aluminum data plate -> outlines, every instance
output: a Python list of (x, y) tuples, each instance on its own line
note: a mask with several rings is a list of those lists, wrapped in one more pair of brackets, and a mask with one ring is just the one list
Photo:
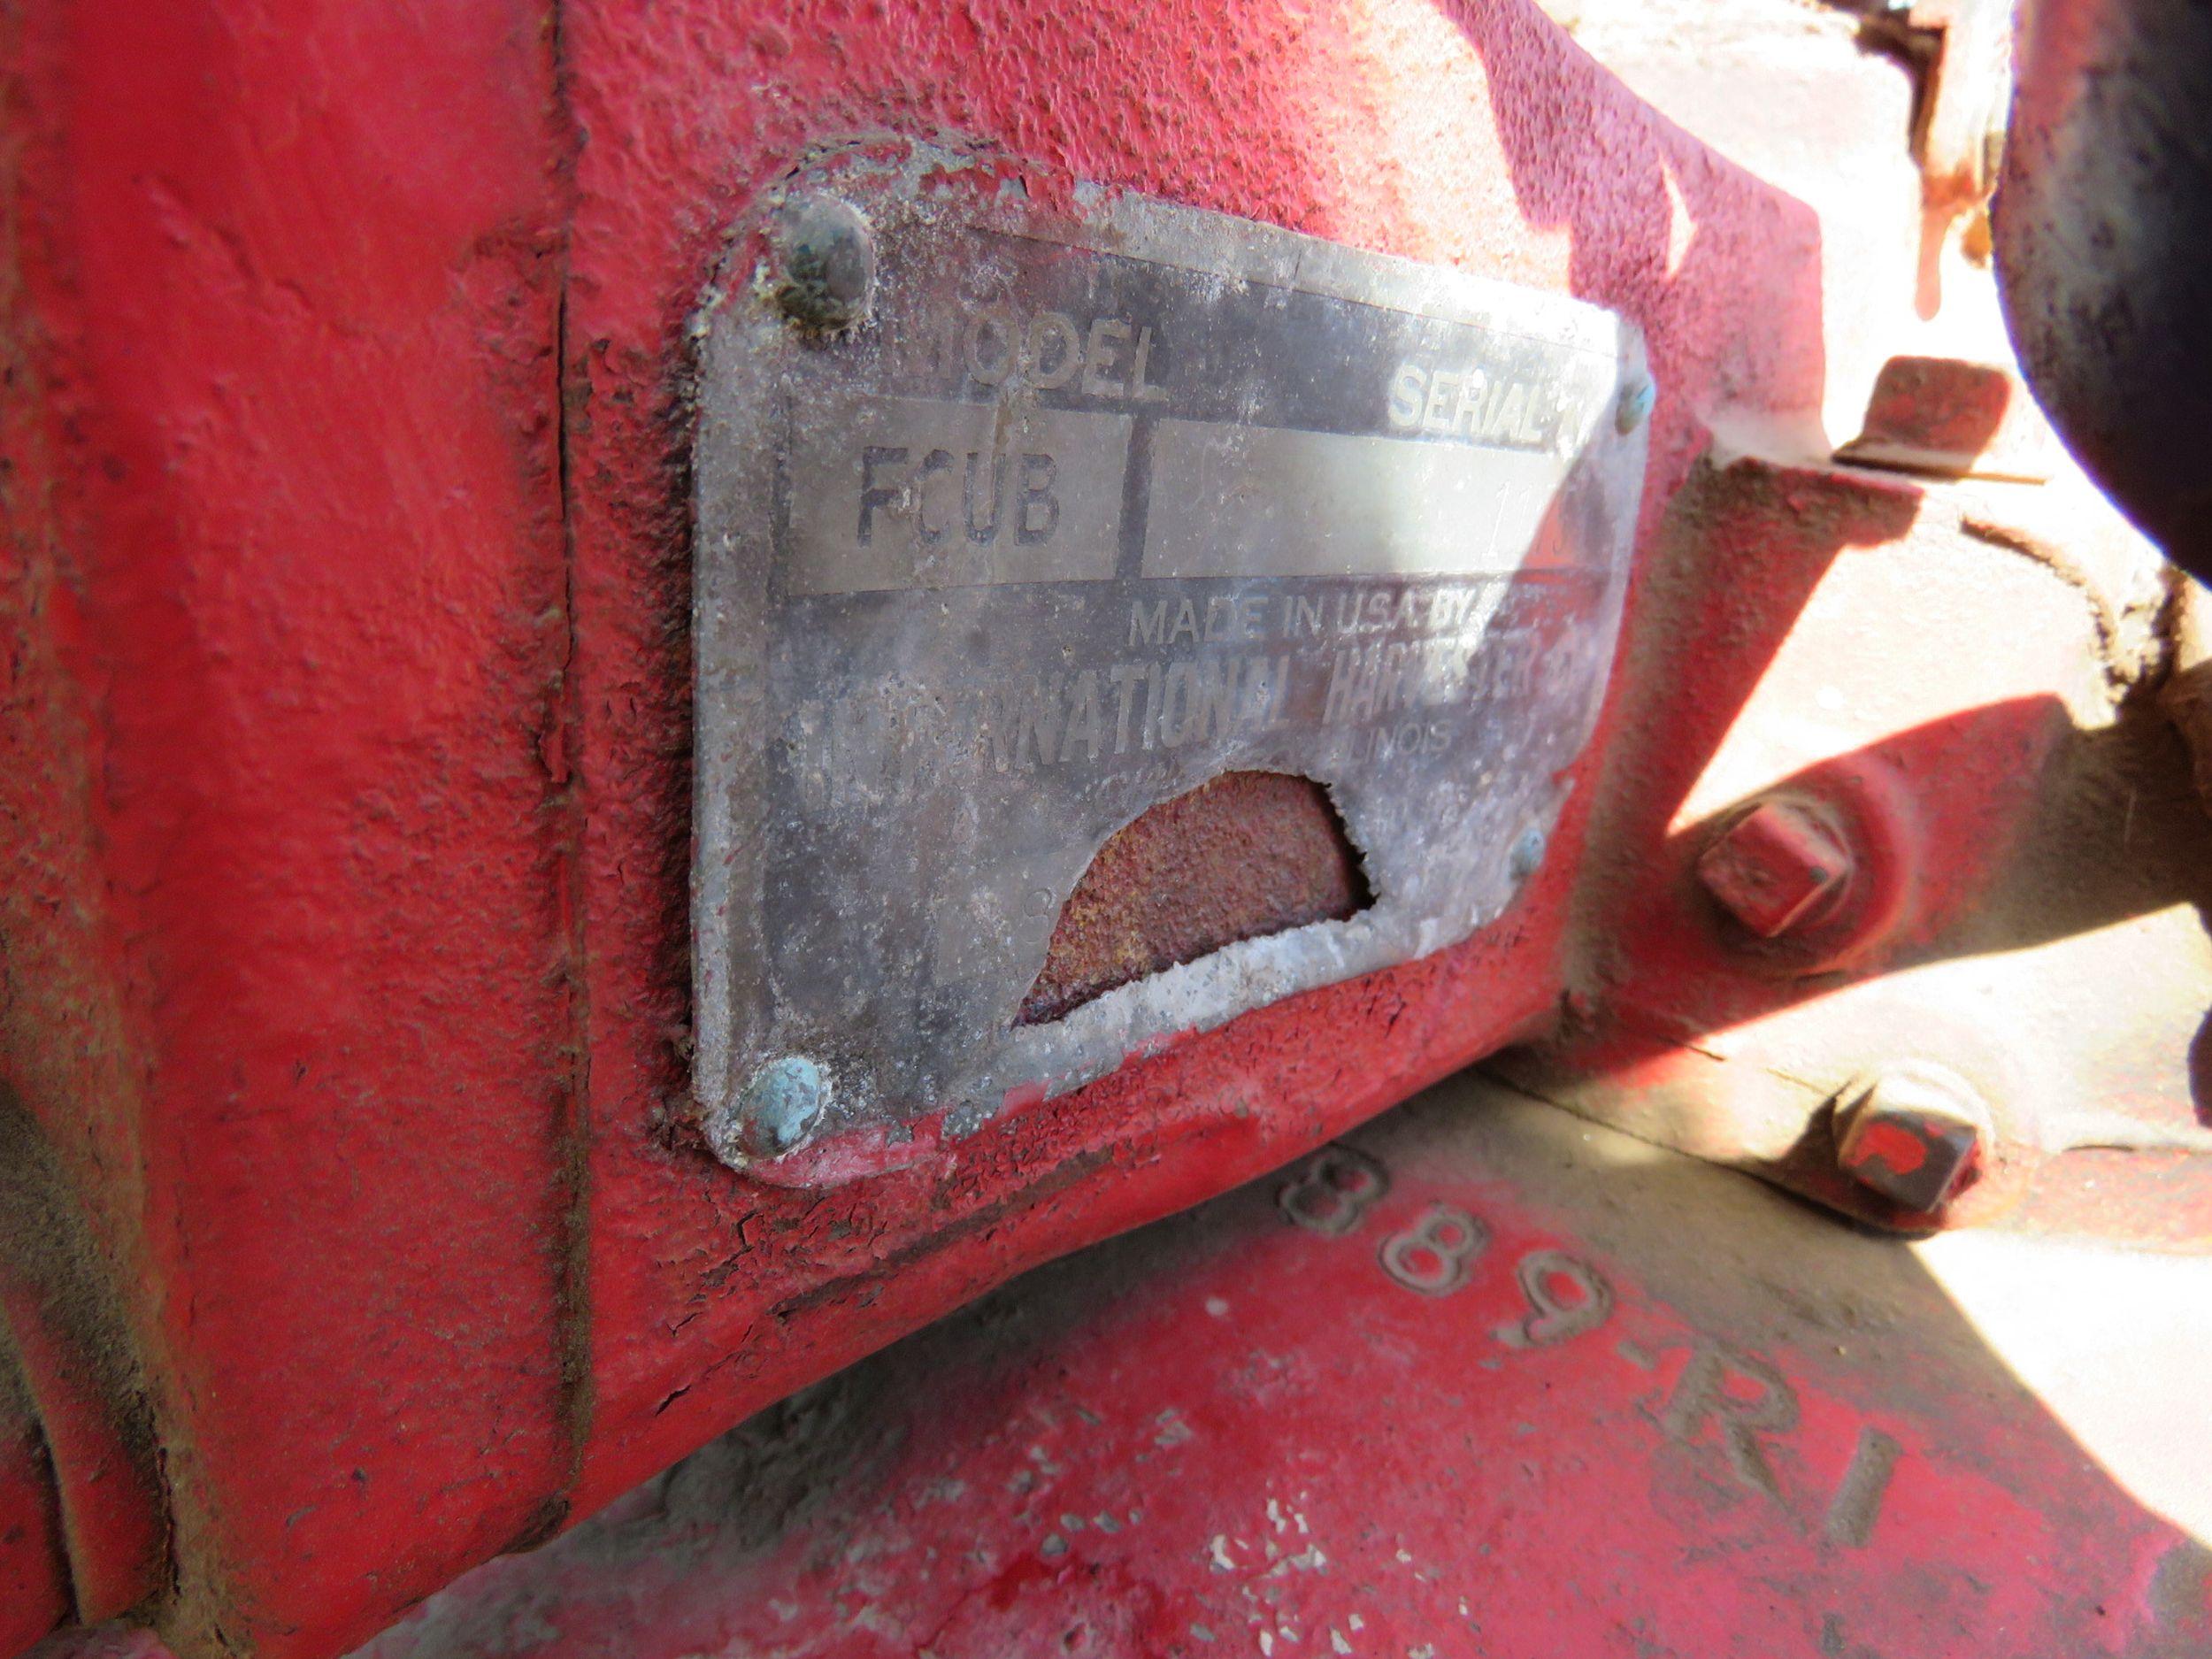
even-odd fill
[[(822, 1132), (888, 1129), (936, 1112), (958, 1134), (1018, 1098), (1071, 1089), (1166, 1034), (1209, 1028), (1271, 1000), (1439, 950), (1497, 918), (1536, 862), (1563, 801), (1560, 774), (1589, 738), (1612, 656), (1641, 480), (1649, 387), (1632, 327), (1597, 308), (1148, 199), (1087, 190), (1054, 214), (1008, 165), (910, 150), (830, 161), (798, 176), (740, 245), (740, 272), (703, 313), (696, 450), (695, 1089), (710, 1139), (734, 1156), (733, 1105), (766, 1068), (803, 1057), (827, 1085)], [(1325, 785), (1363, 860), (1374, 902), (1354, 916), (1245, 941), (1108, 993), (1048, 1024), (1018, 1024), (1063, 903), (1107, 838), (1151, 806), (1240, 768), (1299, 773)], [(775, 251), (830, 201), (858, 210), (872, 245), (872, 280), (858, 320), (833, 331), (792, 319)], [(869, 273), (849, 245), (840, 280)]]

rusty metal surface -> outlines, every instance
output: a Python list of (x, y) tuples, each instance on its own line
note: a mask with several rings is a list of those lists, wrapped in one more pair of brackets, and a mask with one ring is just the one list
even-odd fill
[(2009, 88), (2012, 7), (2002, 0), (1912, 0), (1904, 7), (1878, 4), (1867, 7), (1870, 30), (1920, 36), (1915, 44), (1924, 69), (1913, 141), (1924, 173), (1924, 195), (1929, 209), (1947, 225), (1951, 218), (1986, 203), (1996, 181)]
[(1225, 773), (1194, 790), (1150, 809), (1108, 840), (1072, 891), (1056, 922), (1044, 966), (1022, 1004), (1023, 1021), (1051, 1020), (1118, 985), (1190, 961), (1228, 944), (1317, 921), (1345, 919), (1371, 902), (1371, 889), (1325, 788), (1310, 780), (1288, 774), (1245, 771)]

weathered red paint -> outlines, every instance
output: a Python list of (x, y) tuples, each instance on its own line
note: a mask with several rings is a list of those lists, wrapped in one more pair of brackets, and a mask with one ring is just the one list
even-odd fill
[[(1620, 1006), (1658, 1023), (1604, 1029), (1626, 1071), (1804, 994), (1685, 917), (1696, 847), (1671, 820), (1830, 565), (1903, 537), (1927, 511), (1920, 490), (1816, 470), (1709, 467), (1663, 524), (1713, 425), (1779, 428), (1822, 394), (1817, 221), (1641, 106), (1524, 0), (1354, 6), (941, 4), (477, 5), (420, 12), (200, 0), (158, 9), (91, 4), (5, 19), (4, 222), (7, 676), (0, 806), (15, 829), (0, 887), (6, 1082), (85, 1210), (86, 1275), (112, 1303), (160, 1457), (128, 1531), (70, 1539), (75, 1585), (131, 1584), (181, 1650), (319, 1655), (365, 1636), (462, 1568), (591, 1511), (738, 1419), (1043, 1259), (1191, 1202), (1304, 1150), (1471, 1058), (1541, 1030), (1602, 954)], [(1055, 189), (1116, 185), (1601, 302), (1643, 326), (1661, 391), (1622, 687), (1523, 906), (1468, 945), (1193, 1036), (1070, 1098), (1025, 1102), (982, 1134), (785, 1187), (737, 1178), (706, 1156), (687, 1123), (688, 784), (686, 324), (733, 225), (809, 150), (887, 132), (1006, 149)], [(1895, 965), (1984, 895), (1977, 876), (2032, 813), (2035, 768), (2067, 738), (2052, 706), (2023, 691), (1793, 782), (1838, 801), (1875, 847), (1832, 960)], [(1583, 857), (1609, 751), (1600, 856)], [(2017, 664), (2039, 641), (1974, 641)], [(84, 1467), (53, 1442), (63, 1490)]]
[(0, 1372), (0, 1650), (17, 1651), (44, 1637), (71, 1614), (67, 1568), (53, 1477), (38, 1421), (27, 1401), (14, 1396), (13, 1379)]
[[(18, 1563), (24, 1572), (43, 1559), (75, 1563), (75, 1569), (27, 1592), (32, 1606), (54, 1598), (81, 1617), (96, 1621), (125, 1612), (146, 1597), (157, 1585), (165, 1542), (145, 1417), (133, 1397), (125, 1363), (113, 1350), (114, 1333), (94, 1317), (98, 1298), (81, 1275), (41, 1272), (38, 1248), (19, 1236), (11, 1239), (10, 1258), (0, 1269), (0, 1302), (25, 1402), (35, 1426), (12, 1465), (16, 1490), (35, 1479), (45, 1490), (20, 1524), (26, 1539), (65, 1547), (50, 1559), (31, 1540)], [(25, 1150), (12, 1136), (5, 1144), (12, 1160)], [(23, 1172), (12, 1167), (8, 1186)]]
[(794, 1659), (1000, 1659), (1001, 1655), (1574, 1655), (1577, 1659), (1909, 1655), (1917, 1659), (2179, 1659), (2212, 1641), (2211, 1550), (2124, 1489), (2012, 1374), (1907, 1248), (1843, 1231), (1809, 1210), (1464, 1079), (1348, 1139), (1379, 1179), (1346, 1225), (1323, 1226), (1295, 1202), (1324, 1165), (1314, 1159), (1153, 1230), (1048, 1270), (754, 1421), (540, 1554), (492, 1563), (371, 1643), (360, 1659), (426, 1659), (491, 1651), (532, 1659), (767, 1652)]
[[(1771, 410), (1801, 407), (1818, 389), (1810, 220), (1653, 119), (1532, 9), (1390, 7), (1363, 16), (1248, 6), (1138, 18), (1112, 8), (888, 9), (870, 24), (810, 9), (634, 11), (588, 5), (565, 15), (562, 39), (580, 150), (568, 321), (573, 371), (571, 525), (577, 555), (577, 662), (582, 681), (625, 687), (618, 701), (588, 697), (577, 752), (593, 798), (583, 870), (593, 949), (590, 1185), (596, 1227), (650, 1246), (590, 1256), (595, 1424), (575, 1499), (588, 1509), (739, 1413), (1025, 1263), (1111, 1231), (1282, 1156), (1543, 1016), (1556, 984), (1559, 911), (1578, 824), (1520, 916), (1458, 953), (1262, 1012), (979, 1138), (959, 1158), (808, 1205), (800, 1231), (682, 1152), (640, 1146), (640, 1110), (681, 1097), (683, 1073), (663, 1033), (680, 1015), (684, 680), (665, 668), (683, 634), (681, 497), (668, 364), (721, 233), (805, 150), (887, 127), (1003, 144), (1060, 179), (1117, 185), (1584, 296), (1631, 311), (1651, 333), (1663, 398), (1651, 502), (1678, 477), (1721, 388)], [(874, 1305), (865, 1332), (808, 1332), (782, 1312), (825, 1270), (853, 1274)], [(1747, 334), (1724, 286), (1755, 262), (1774, 305)], [(636, 1343), (638, 1330), (680, 1327), (705, 1366)], [(963, 1249), (924, 1251), (924, 1237), (972, 1231)], [(741, 1224), (751, 1252), (731, 1274), (728, 1240)], [(1666, 207), (1667, 178), (1684, 194), (1686, 224)], [(1132, 31), (1159, 42), (1138, 59), (1125, 50)], [(633, 849), (660, 848), (657, 878)]]
[[(1924, 1228), (1926, 1215), (1887, 1202), (1843, 1168), (1832, 1097), (1858, 1071), (1929, 1059), (1968, 1073), (1999, 1110), (1998, 1134), (1947, 1213), (1953, 1222), (2093, 1230), (2200, 1249), (2212, 1240), (2212, 1159), (2202, 1156), (2200, 1032), (2212, 976), (2193, 916), (2212, 899), (2212, 831), (2170, 724), (2125, 687), (2156, 682), (2121, 644), (2110, 560), (2091, 537), (2062, 549), (2013, 527), (1984, 499), (1875, 472), (1741, 459), (1698, 471), (1646, 558), (1655, 610), (1619, 672), (1622, 696), (1582, 903), (1598, 949), (1578, 964), (1577, 1001), (1586, 1015), (1553, 1047), (1514, 1059), (1514, 1075), (1551, 1098), (1661, 1141), (1737, 1164), (1875, 1224)], [(1853, 856), (1853, 879), (1836, 906), (1801, 929), (1763, 941), (1716, 906), (1697, 870), (1715, 836), (1752, 802), (1714, 800), (1707, 777), (1759, 777), (1758, 798), (1802, 799), (1829, 812)], [(2001, 1000), (1983, 987), (1993, 961), (2008, 964)], [(2143, 931), (2161, 913), (2183, 918), (2170, 933)], [(2110, 1159), (2089, 1148), (2140, 1148)]]
[[(9, 736), (39, 764), (10, 780), (9, 1081), (86, 1203), (160, 1437), (163, 1507), (137, 1537), (173, 1535), (176, 1626), (197, 1640), (328, 1648), (449, 1569), (538, 1527), (571, 1463), (563, 1413), (562, 1267), (570, 1207), (558, 1126), (571, 1064), (560, 887), (562, 791), (539, 752), (565, 649), (556, 404), (558, 223), (549, 39), (526, 11), (88, 5), (11, 15), (10, 272), (23, 373), (10, 387), (10, 430), (28, 434), (10, 491), (9, 595), (20, 636)], [(137, 1576), (141, 1598), (171, 1571), (166, 1547), (115, 1558), (113, 1533), (71, 1540), (79, 1586)]]

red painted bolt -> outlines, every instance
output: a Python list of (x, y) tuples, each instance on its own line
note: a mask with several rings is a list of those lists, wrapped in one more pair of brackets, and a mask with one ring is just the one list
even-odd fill
[(1989, 1109), (1972, 1086), (1946, 1068), (1923, 1061), (1889, 1066), (1870, 1080), (1855, 1086), (1839, 1097), (1836, 1124), (1839, 1164), (1853, 1179), (1907, 1210), (1925, 1214), (1939, 1210), (1955, 1194), (1994, 1133)]
[(1777, 799), (1761, 803), (1730, 826), (1702, 853), (1696, 866), (1699, 878), (1709, 894), (1747, 928), (1763, 938), (1772, 939), (1817, 922), (1832, 910), (1850, 880), (1852, 862), (1848, 849), (1818, 809), (1793, 801)]

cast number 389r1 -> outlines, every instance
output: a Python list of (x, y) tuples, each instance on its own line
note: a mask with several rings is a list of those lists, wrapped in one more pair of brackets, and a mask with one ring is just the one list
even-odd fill
[[(1776, 1364), (1759, 1356), (1702, 1340), (1692, 1343), (1690, 1356), (1652, 1420), (1669, 1439), (1689, 1446), (1714, 1437), (1741, 1483), (1779, 1502), (1785, 1496), (1771, 1452), (1801, 1425), (1797, 1393)], [(1530, 1348), (1560, 1344), (1602, 1326), (1614, 1310), (1614, 1291), (1592, 1266), (1555, 1248), (1540, 1248), (1521, 1255), (1514, 1271), (1528, 1312), (1494, 1329), (1497, 1339), (1511, 1348)], [(1379, 1248), (1379, 1266), (1394, 1283), (1422, 1295), (1442, 1298), (1463, 1287), (1491, 1240), (1490, 1228), (1462, 1208), (1441, 1201), (1429, 1203), (1405, 1226), (1386, 1236)], [(1330, 1238), (1355, 1233), (1389, 1191), (1389, 1174), (1377, 1160), (1351, 1148), (1333, 1145), (1320, 1152), (1278, 1191), (1278, 1204), (1290, 1223)], [(1822, 1517), (1829, 1544), (1866, 1548), (1903, 1448), (1894, 1435), (1862, 1424), (1853, 1452)], [(1649, 1369), (1652, 1360), (1640, 1356), (1632, 1361)], [(1624, 1343), (1624, 1356), (1641, 1353)]]
[[(1512, 1347), (1534, 1347), (1559, 1343), (1599, 1328), (1610, 1314), (1613, 1298), (1606, 1281), (1589, 1265), (1555, 1248), (1528, 1251), (1516, 1265), (1516, 1276), (1530, 1310), (1525, 1317), (1498, 1328), (1497, 1336)], [(1380, 1266), (1392, 1281), (1423, 1295), (1447, 1296), (1464, 1286), (1491, 1240), (1490, 1228), (1456, 1205), (1432, 1202), (1407, 1226), (1386, 1236), (1379, 1249)], [(1326, 1148), (1279, 1191), (1279, 1207), (1293, 1224), (1332, 1238), (1356, 1231), (1390, 1189), (1387, 1173), (1378, 1162), (1350, 1148)]]

